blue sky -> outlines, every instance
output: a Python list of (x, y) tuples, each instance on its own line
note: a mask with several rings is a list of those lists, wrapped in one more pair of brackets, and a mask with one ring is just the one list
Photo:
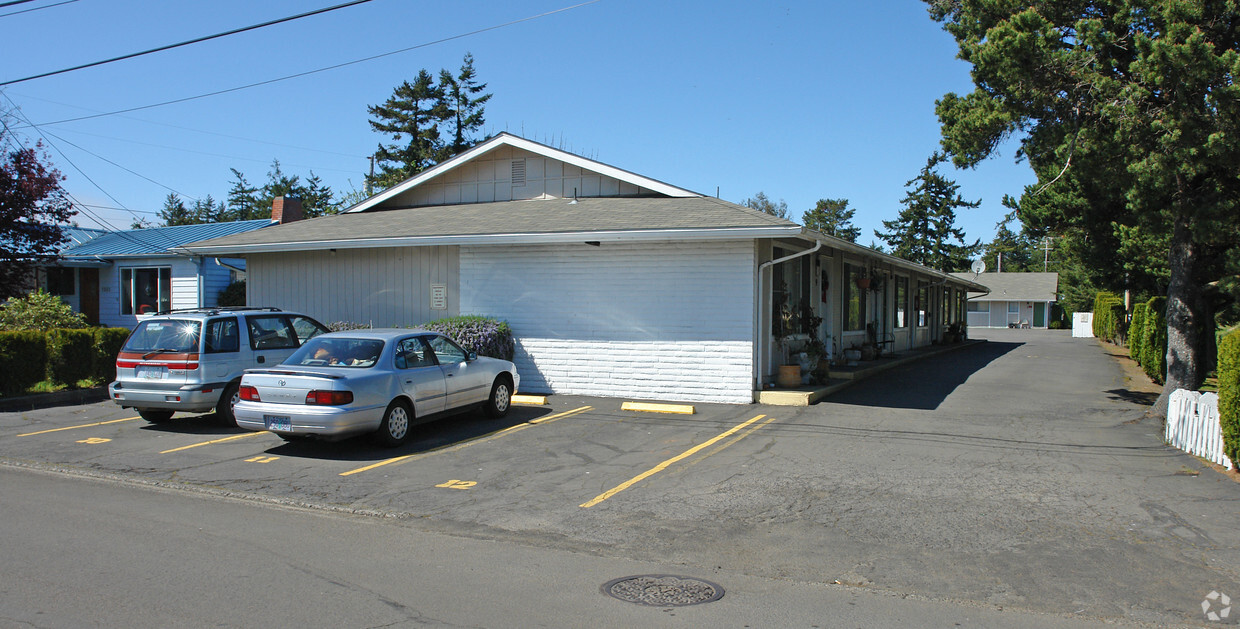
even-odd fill
[[(424, 2), (375, 0), (354, 7), (153, 55), (7, 86), (3, 98), (49, 135), (51, 160), (67, 177), (66, 188), (108, 227), (127, 228), (136, 216), (153, 220), (170, 188), (188, 199), (226, 196), (234, 167), (261, 184), (273, 158), (290, 174), (316, 173), (338, 193), (361, 186), (369, 155), (384, 138), (370, 131), (365, 111), (422, 68), (456, 70), (468, 51), (493, 97), (486, 109), (487, 133), (508, 131), (682, 187), (740, 202), (760, 191), (787, 202), (795, 221), (820, 198), (849, 198), (867, 245), (882, 220), (896, 218), (906, 187), (940, 142), (933, 102), (945, 93), (971, 90), (967, 65), (956, 59), (954, 41), (927, 16), (924, 3), (914, 0), (789, 2), (609, 0), (351, 66), (254, 88), (130, 113), (49, 125), (65, 119), (195, 96), (420, 45), (574, 5), (574, 0)], [(337, 0), (299, 1), (79, 0), (63, 5), (0, 18), (0, 80), (14, 79), (164, 45), (336, 4)], [(1035, 178), (1010, 145), (976, 170), (943, 169), (968, 199), (982, 199), (982, 206), (958, 217), (971, 240), (992, 238), (1004, 194), (1018, 195)], [(56, 2), (41, 0), (0, 10), (0, 15)], [(79, 225), (98, 226), (90, 216), (79, 215)]]

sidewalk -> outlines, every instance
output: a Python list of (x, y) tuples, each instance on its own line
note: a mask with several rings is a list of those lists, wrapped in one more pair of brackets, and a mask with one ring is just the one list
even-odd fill
[(858, 362), (855, 366), (840, 365), (830, 368), (827, 384), (810, 385), (794, 388), (771, 389), (755, 392), (755, 403), (780, 406), (807, 406), (863, 380), (897, 367), (933, 356), (985, 343), (985, 340), (967, 340), (963, 342), (947, 345), (933, 345), (914, 349), (874, 360)]

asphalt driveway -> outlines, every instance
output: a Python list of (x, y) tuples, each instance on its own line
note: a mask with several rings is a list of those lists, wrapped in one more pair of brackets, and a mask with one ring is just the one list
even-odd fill
[(677, 562), (704, 576), (716, 570), (1063, 615), (1167, 623), (1206, 623), (1199, 604), (1213, 590), (1240, 597), (1240, 486), (1190, 457), (1162, 445), (1159, 424), (1147, 419), (1117, 365), (1092, 339), (1071, 339), (1066, 333), (999, 329), (988, 342), (886, 372), (808, 408), (706, 405), (695, 416), (621, 412), (619, 400), (556, 396), (547, 407), (518, 407), (501, 422), (469, 414), (424, 427), (415, 441), (393, 452), (357, 439), (335, 444), (285, 443), (273, 435), (218, 428), (204, 415), (151, 426), (109, 403), (0, 414), (0, 464), (43, 468), (341, 510), (396, 516), (433, 531), (611, 556)]

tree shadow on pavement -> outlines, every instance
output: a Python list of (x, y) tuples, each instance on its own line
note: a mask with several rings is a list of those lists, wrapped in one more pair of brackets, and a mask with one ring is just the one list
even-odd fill
[(934, 356), (872, 377), (828, 398), (825, 402), (870, 407), (934, 410), (959, 386), (993, 361), (1023, 345), (1023, 343), (990, 341), (963, 349)]

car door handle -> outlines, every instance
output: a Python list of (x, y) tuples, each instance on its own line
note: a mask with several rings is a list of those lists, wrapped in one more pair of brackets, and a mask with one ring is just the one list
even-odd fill
[(414, 382), (411, 380), (407, 380), (406, 379), (405, 384), (411, 384)]
[(260, 355), (259, 357), (258, 355), (256, 362), (262, 364), (260, 363), (265, 363), (265, 357)]

